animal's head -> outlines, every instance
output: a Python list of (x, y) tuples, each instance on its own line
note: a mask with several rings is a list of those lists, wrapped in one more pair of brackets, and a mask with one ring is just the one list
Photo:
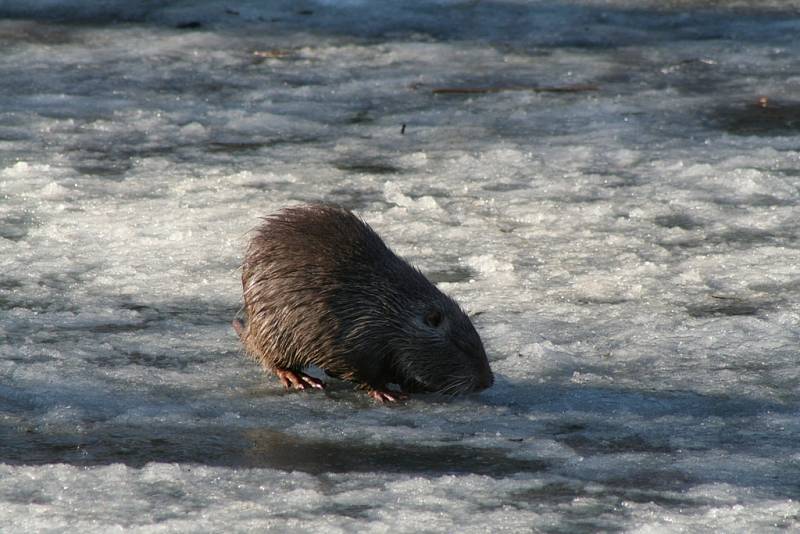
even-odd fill
[(482, 342), (467, 314), (454, 301), (431, 286), (432, 294), (412, 304), (412, 314), (406, 318), (407, 323), (403, 328), (404, 339), (398, 339), (394, 348), (395, 362), (402, 374), (426, 391), (453, 395), (483, 390), (491, 386), (494, 380)]

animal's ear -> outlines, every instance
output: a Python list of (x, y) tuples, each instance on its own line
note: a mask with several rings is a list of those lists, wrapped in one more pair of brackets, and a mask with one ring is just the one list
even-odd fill
[(440, 310), (436, 308), (432, 308), (425, 312), (424, 319), (424, 323), (428, 326), (432, 328), (438, 328), (442, 321), (443, 316)]

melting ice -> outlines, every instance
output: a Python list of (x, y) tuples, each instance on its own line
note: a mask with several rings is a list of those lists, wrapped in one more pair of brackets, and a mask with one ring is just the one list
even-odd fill
[[(526, 2), (420, 1), (389, 3), (353, 1), (143, 3), (38, 0), (0, 3), (0, 479), (0, 530), (108, 532), (110, 528), (150, 531), (313, 530), (331, 532), (418, 532), (767, 531), (799, 527), (800, 443), (798, 342), (800, 338), (800, 99), (800, 21), (797, 2), (716, 2), (536, 1)], [(325, 393), (289, 394), (242, 355), (229, 322), (240, 306), (239, 266), (248, 234), (260, 217), (290, 203), (330, 200), (357, 210), (385, 239), (467, 309), (484, 339), (498, 382), (481, 395), (451, 400), (419, 395), (402, 406), (377, 406), (349, 385), (333, 381)]]

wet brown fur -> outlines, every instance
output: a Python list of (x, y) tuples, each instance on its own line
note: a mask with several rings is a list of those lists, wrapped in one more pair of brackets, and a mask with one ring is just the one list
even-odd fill
[(397, 383), (407, 390), (438, 391), (453, 393), (479, 390), (490, 386), (493, 380), (482, 344), (470, 321), (457, 304), (438, 290), (417, 270), (395, 255), (367, 224), (347, 210), (336, 206), (316, 204), (289, 208), (270, 216), (256, 229), (248, 247), (242, 273), (246, 325), (236, 327), (246, 351), (268, 370), (286, 369), (298, 372), (310, 365), (316, 365), (330, 375), (357, 383), (368, 389), (383, 390), (387, 383)]

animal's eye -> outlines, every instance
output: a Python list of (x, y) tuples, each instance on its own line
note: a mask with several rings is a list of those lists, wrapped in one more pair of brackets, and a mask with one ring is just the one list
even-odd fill
[(437, 309), (432, 309), (427, 311), (424, 317), (425, 324), (430, 327), (435, 328), (439, 327), (442, 321), (442, 316), (441, 312)]

